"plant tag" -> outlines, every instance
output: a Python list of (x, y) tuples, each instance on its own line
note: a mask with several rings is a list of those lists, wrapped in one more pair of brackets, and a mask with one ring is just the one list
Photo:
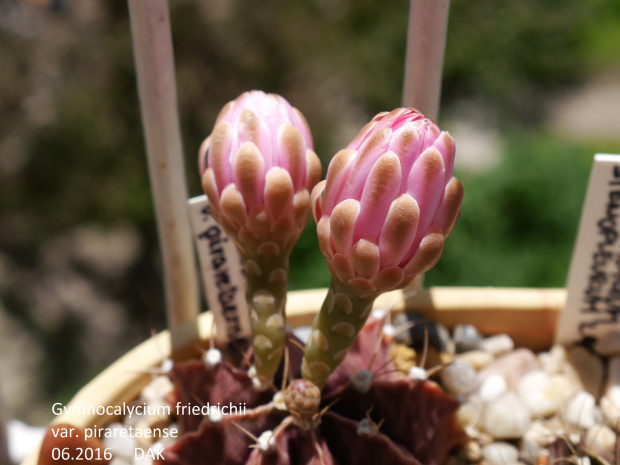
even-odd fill
[(596, 154), (594, 159), (577, 239), (572, 258), (568, 280), (566, 305), (559, 319), (556, 335), (556, 342), (566, 344), (582, 341), (593, 343), (612, 330), (620, 331), (620, 155)]
[(194, 237), (196, 242), (208, 306), (212, 310), (217, 331), (216, 336), (217, 343), (228, 343), (250, 337), (251, 333), (249, 314), (245, 297), (245, 279), (243, 266), (239, 252), (233, 242), (229, 240), (225, 232), (211, 215), (207, 196), (192, 197), (188, 202)]

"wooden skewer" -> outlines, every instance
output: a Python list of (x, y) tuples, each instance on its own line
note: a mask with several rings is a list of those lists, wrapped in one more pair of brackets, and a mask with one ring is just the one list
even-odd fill
[[(195, 319), (199, 313), (198, 284), (194, 250), (186, 203), (188, 197), (178, 111), (175, 71), (168, 5), (167, 0), (128, 0), (141, 111), (147, 152), (150, 179), (154, 200), (163, 259), (166, 302), (168, 324), (171, 329)], [(174, 345), (186, 342), (188, 334), (178, 340)]]
[(405, 65), (405, 73), (402, 102), (404, 106), (412, 106), (418, 109), (428, 118), (434, 120), (438, 119), (442, 77), (450, 0), (410, 0), (409, 24)]
[(5, 420), (6, 420), (3, 409), (2, 403), (0, 398), (0, 463), (5, 464), (3, 463), (10, 464), (11, 462), (9, 457), (8, 446), (7, 432)]
[[(450, 0), (410, 0), (410, 6), (402, 103), (403, 107), (414, 107), (423, 113), (426, 117), (435, 121), (438, 119), (442, 77)], [(408, 287), (408, 289), (419, 289), (423, 287), (424, 275), (420, 273)]]

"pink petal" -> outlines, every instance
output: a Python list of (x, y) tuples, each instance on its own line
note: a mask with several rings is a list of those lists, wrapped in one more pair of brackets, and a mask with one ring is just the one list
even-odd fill
[(286, 122), (279, 127), (277, 134), (277, 146), (279, 153), (279, 166), (287, 170), (290, 175), (295, 193), (303, 185), (305, 180), (306, 150), (305, 143), (299, 130)]
[(447, 167), (446, 172), (446, 180), (448, 180), (452, 177), (454, 160), (456, 149), (454, 141), (448, 133), (444, 131), (440, 135), (435, 141), (432, 145), (439, 151), (442, 156), (445, 166)]
[(392, 201), (397, 195), (401, 185), (401, 181), (402, 177), (400, 163), (398, 158), (393, 152), (388, 152), (381, 156), (372, 168), (368, 176), (363, 179), (364, 183), (363, 192), (361, 196), (361, 213), (356, 227), (355, 236), (356, 240), (360, 238), (368, 239), (376, 242)]
[(272, 167), (267, 173), (265, 180), (264, 196), (265, 206), (271, 213), (275, 219), (279, 218), (287, 214), (291, 210), (294, 193), (293, 182), (290, 175), (285, 169), (278, 167)]
[(380, 253), (379, 248), (376, 244), (361, 238), (353, 247), (350, 253), (349, 261), (355, 273), (356, 277), (360, 277), (365, 279), (369, 279), (375, 276), (379, 270), (380, 262)]
[(336, 252), (347, 256), (353, 243), (354, 233), (360, 212), (360, 204), (357, 200), (351, 199), (347, 199), (336, 206), (333, 211), (330, 220), (330, 229), (331, 241)]
[(444, 235), (447, 237), (454, 226), (458, 217), (463, 200), (464, 192), (462, 185), (457, 178), (453, 177), (446, 186), (444, 196), (440, 207), (433, 223), (439, 226), (442, 230)]
[(326, 181), (321, 181), (313, 188), (310, 201), (313, 215), (314, 219), (318, 223), (319, 219), (323, 216), (323, 195)]
[(337, 203), (353, 162), (357, 153), (353, 150), (344, 149), (340, 151), (335, 155), (330, 164), (328, 169), (325, 188), (323, 204), (323, 210), (324, 214), (330, 214)]
[(330, 217), (324, 216), (317, 222), (317, 232), (319, 247), (324, 257), (329, 260), (333, 257), (334, 251), (332, 247), (330, 235)]
[(217, 183), (216, 183), (214, 174), (213, 169), (209, 168), (203, 173), (202, 179), (202, 187), (209, 200), (210, 204), (216, 208), (219, 203), (219, 195)]
[(222, 213), (227, 217), (238, 227), (239, 227), (245, 224), (247, 217), (246, 206), (243, 198), (240, 192), (236, 188), (234, 184), (231, 184), (226, 187), (222, 193), (220, 201), (220, 208)]
[[(409, 124), (402, 127), (397, 131), (393, 133), (389, 146), (389, 150), (395, 153), (399, 158), (401, 165), (402, 173), (409, 173), (414, 163), (420, 155), (423, 141), (419, 126), (414, 124)], [(399, 193), (405, 193), (407, 186), (406, 177), (404, 175)]]
[(236, 130), (238, 147), (242, 147), (245, 143), (250, 142), (256, 146), (264, 161), (266, 171), (274, 164), (273, 157), (274, 148), (272, 148), (271, 137), (269, 130), (266, 126), (264, 120), (259, 117), (256, 113), (248, 109), (244, 109), (241, 113), (238, 122)]
[(252, 142), (246, 142), (240, 147), (235, 156), (234, 166), (235, 176), (235, 182), (245, 201), (248, 210), (252, 209), (254, 205), (260, 204), (263, 200), (264, 178), (265, 169), (264, 160), (257, 148)]
[(234, 182), (232, 178), (231, 159), (230, 152), (232, 148), (233, 130), (232, 126), (228, 123), (224, 122), (216, 126), (210, 138), (208, 158), (208, 166), (213, 169), (217, 185), (221, 192), (228, 184)]
[(434, 217), (440, 202), (443, 195), (445, 169), (442, 157), (435, 147), (431, 147), (426, 149), (414, 164), (408, 178), (408, 192), (417, 202), (420, 209), (420, 219), (416, 239), (419, 240), (429, 227)]
[(418, 227), (420, 212), (417, 201), (407, 194), (403, 194), (392, 202), (380, 235), (379, 242), (379, 246), (381, 250), (381, 266), (384, 267), (401, 264), (403, 260), (412, 247), (413, 243)]
[(416, 252), (410, 261), (405, 265), (404, 270), (407, 276), (410, 277), (424, 272), (433, 267), (440, 258), (442, 253), (445, 239), (444, 235), (440, 231), (436, 230), (431, 232), (423, 238)]
[(360, 199), (365, 182), (369, 172), (376, 162), (386, 151), (389, 145), (391, 134), (390, 128), (384, 128), (373, 134), (362, 144), (354, 160), (347, 177), (347, 181), (340, 195), (340, 198), (351, 198)]
[(366, 124), (349, 144), (348, 144), (347, 148), (354, 150), (358, 150), (363, 143), (369, 136), (371, 132), (376, 127), (378, 123), (373, 119), (372, 121)]

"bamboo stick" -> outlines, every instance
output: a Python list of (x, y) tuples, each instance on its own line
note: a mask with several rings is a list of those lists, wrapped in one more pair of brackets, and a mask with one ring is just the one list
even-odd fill
[[(128, 0), (141, 111), (147, 152), (150, 179), (154, 200), (163, 260), (167, 315), (169, 328), (173, 328), (195, 319), (199, 312), (198, 285), (194, 251), (186, 203), (188, 197), (177, 103), (176, 83), (172, 41), (167, 0)], [(179, 339), (178, 344), (185, 342)]]
[(7, 433), (5, 412), (4, 412), (2, 403), (2, 399), (0, 399), (0, 464), (5, 464), (9, 465), (12, 463), (9, 456), (8, 445), (8, 438)]
[(438, 119), (444, 57), (450, 1), (446, 0), (410, 0), (409, 24), (405, 65), (405, 73), (402, 102), (404, 106), (412, 106), (418, 109), (427, 117), (433, 120)]
[[(436, 121), (438, 118), (445, 47), (447, 31), (450, 0), (410, 0), (410, 5), (402, 101), (403, 107), (415, 107), (428, 118)], [(419, 274), (407, 288), (411, 290), (423, 288), (424, 274)]]

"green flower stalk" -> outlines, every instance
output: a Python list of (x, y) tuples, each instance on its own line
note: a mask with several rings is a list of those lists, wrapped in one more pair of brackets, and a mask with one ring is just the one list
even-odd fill
[(463, 187), (453, 175), (455, 144), (447, 132), (442, 132), (437, 125), (412, 108), (400, 108), (388, 113), (381, 113), (365, 126), (347, 148), (336, 154), (328, 169), (327, 179), (315, 187), (311, 200), (321, 250), (332, 274), (332, 281), (325, 301), (314, 322), (302, 364), (302, 377), (322, 388), (328, 377), (343, 360), (370, 313), (375, 298), (381, 293), (404, 287), (417, 275), (430, 269), (440, 258), (446, 238), (455, 224), (463, 198)]
[(310, 191), (321, 178), (321, 164), (313, 149), (311, 134), (303, 115), (280, 96), (259, 91), (245, 93), (225, 106), (218, 117), (213, 131), (200, 148), (199, 164), (203, 188), (209, 199), (212, 213), (224, 228), (243, 256), (247, 280), (247, 299), (251, 317), (254, 364), (250, 371), (255, 387), (262, 390), (270, 386), (282, 358), (285, 339), (285, 307), (287, 290), (290, 252), (309, 219), (310, 209)]

